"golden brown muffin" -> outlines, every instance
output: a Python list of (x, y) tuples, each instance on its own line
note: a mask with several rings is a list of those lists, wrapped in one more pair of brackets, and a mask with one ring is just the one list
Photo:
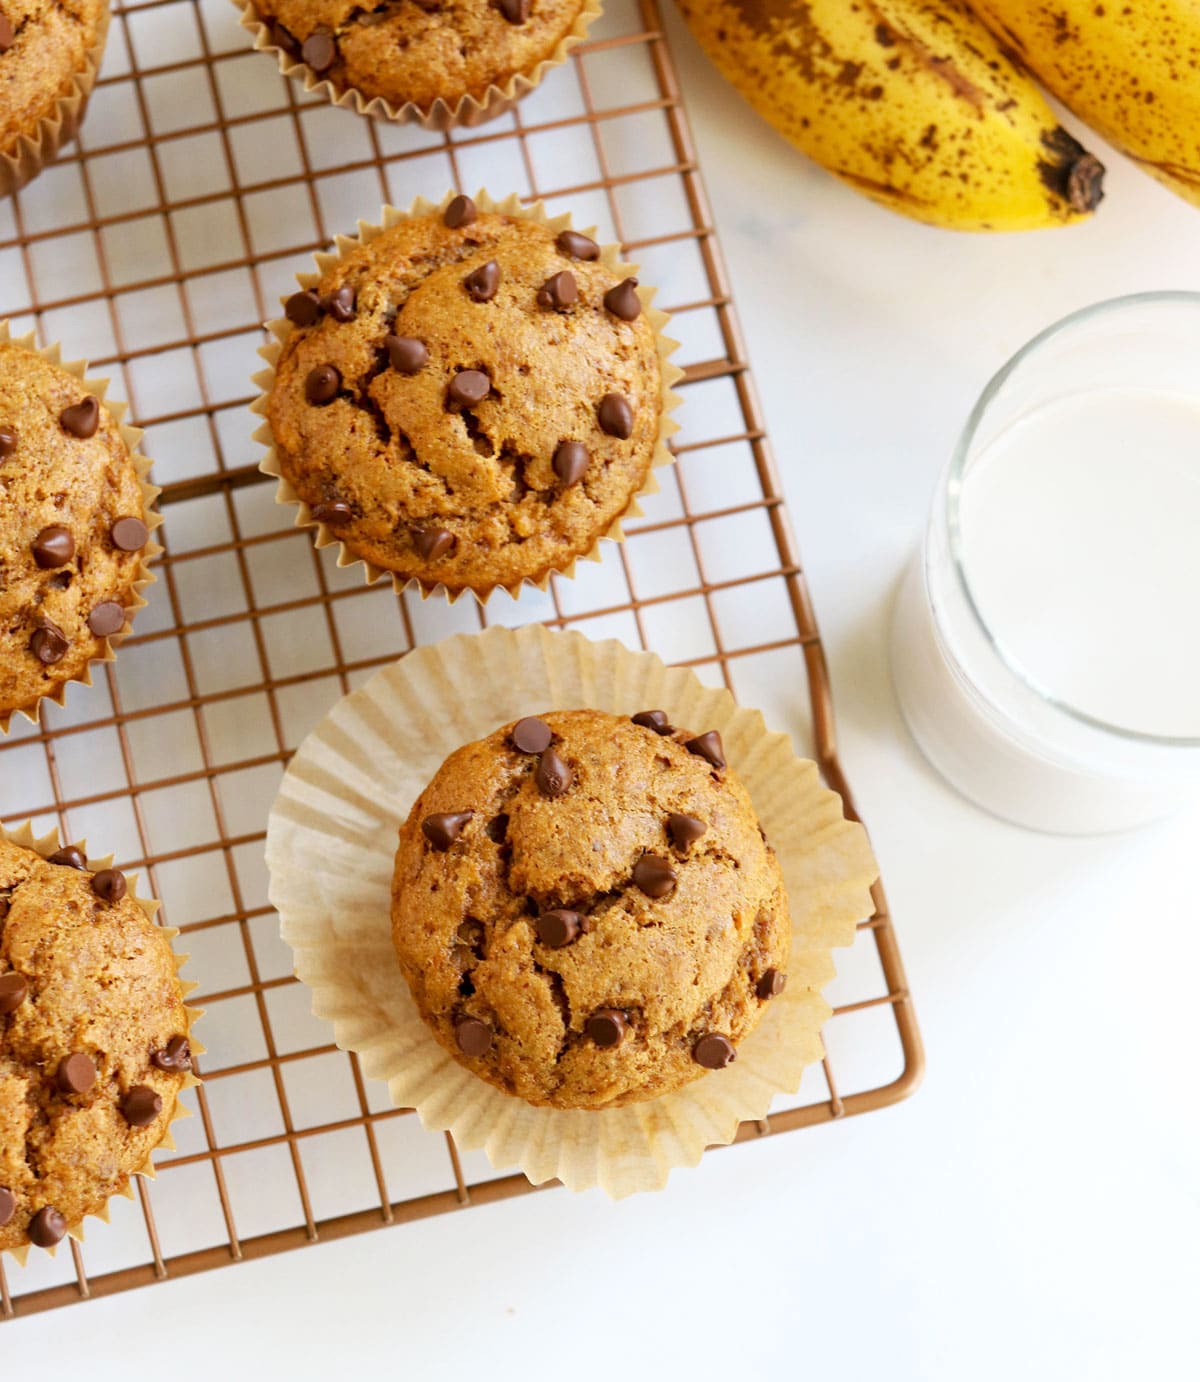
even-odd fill
[(256, 0), (257, 13), (271, 28), (271, 40), (294, 60), (303, 62), (340, 92), (353, 88), (369, 99), (381, 98), (396, 108), (411, 102), (426, 111), (440, 99), (453, 109), (465, 95), (482, 102), (490, 87), (503, 87), (516, 75), (530, 76), (540, 63), (551, 58), (571, 30), (583, 8), (582, 0), (394, 0), (369, 9), (348, 0)]
[(597, 1109), (654, 1098), (727, 1064), (783, 986), (790, 945), (790, 922), (782, 875), (745, 790), (725, 760), (719, 735), (671, 728), (661, 710), (625, 717), (579, 709), (521, 720), (451, 754), (417, 801), (400, 832), (392, 895), (393, 941), (418, 1009), (442, 1046), (489, 1083), (539, 1106)]
[(143, 578), (142, 558), (150, 533), (139, 475), (115, 417), (69, 372), (29, 348), (0, 340), (0, 727), (14, 710), (31, 710), (39, 700), (84, 674), (89, 661), (104, 655), (106, 638), (122, 633), (136, 599), (135, 583)]
[(459, 197), (442, 213), (405, 219), (327, 268), (316, 287), (293, 295), (285, 307), (293, 328), (284, 342), (266, 409), (281, 473), (321, 522), (356, 556), (431, 588), (441, 583), (452, 593), (537, 582), (592, 549), (640, 490), (654, 458), (663, 404), (657, 337), (631, 279), (622, 279), (600, 260), (593, 240), (522, 217), (478, 212), (470, 198)]
[(69, 846), (47, 858), (0, 838), (0, 1249), (19, 1249), (30, 1243), (48, 1248), (124, 1188), (162, 1140), (190, 1068), (189, 1019), (169, 940), (128, 892), (123, 875), (113, 869), (90, 873), (79, 851)]
[(58, 101), (70, 95), (77, 78), (88, 68), (90, 50), (102, 41), (108, 21), (108, 0), (72, 0), (68, 6), (56, 0), (0, 0), (0, 152), (14, 152), (21, 136), (36, 137), (40, 121), (54, 116)]

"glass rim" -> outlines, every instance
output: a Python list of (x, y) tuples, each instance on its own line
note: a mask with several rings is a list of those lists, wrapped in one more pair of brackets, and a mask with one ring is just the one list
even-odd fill
[(970, 449), (990, 406), (1013, 374), (1048, 343), (1082, 325), (1140, 307), (1170, 306), (1189, 307), (1200, 311), (1200, 292), (1184, 290), (1160, 290), (1125, 295), (1107, 299), (1073, 311), (1043, 329), (1018, 349), (990, 379), (975, 403), (960, 434), (945, 475), (945, 515), (952, 568), (958, 588), (987, 643), (1013, 675), (1040, 699), (1082, 724), (1132, 743), (1170, 748), (1200, 748), (1200, 735), (1161, 735), (1117, 725), (1086, 712), (1056, 694), (1030, 674), (1010, 653), (988, 624), (974, 596), (964, 567), (960, 507), (963, 481)]

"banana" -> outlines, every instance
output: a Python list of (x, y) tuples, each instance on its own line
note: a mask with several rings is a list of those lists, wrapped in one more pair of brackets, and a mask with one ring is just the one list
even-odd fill
[(685, 19), (713, 62), (767, 121), (828, 170), (883, 205), (921, 221), (961, 230), (1015, 230), (1067, 224), (1091, 213), (1102, 197), (1103, 166), (1058, 124), (1035, 84), (961, 0), (678, 0)]
[(1003, 42), (1012, 46), (1051, 91), (1078, 116), (1180, 195), (1200, 206), (1200, 3), (1196, 0), (1022, 0), (979, 0), (975, 8)]

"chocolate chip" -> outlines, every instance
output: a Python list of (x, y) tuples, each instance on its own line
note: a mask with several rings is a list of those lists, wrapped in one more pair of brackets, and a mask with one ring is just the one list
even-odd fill
[(455, 229), (469, 225), (476, 221), (478, 213), (476, 205), (472, 198), (461, 194), (454, 197), (445, 209), (443, 216), (444, 223), (448, 228)]
[(600, 1048), (609, 1048), (617, 1046), (623, 1038), (627, 1029), (628, 1021), (626, 1014), (622, 1010), (611, 1008), (604, 1008), (598, 1010), (587, 1019), (585, 1026), (586, 1035)]
[(758, 998), (765, 1001), (778, 996), (783, 992), (786, 985), (787, 975), (772, 966), (764, 972), (756, 986), (756, 993)]
[(63, 631), (55, 625), (46, 621), (33, 630), (29, 644), (30, 650), (37, 660), (44, 665), (52, 665), (60, 661), (68, 650), (69, 643)]
[(590, 456), (585, 446), (577, 441), (566, 440), (559, 443), (554, 453), (552, 463), (555, 474), (566, 488), (578, 483), (585, 475), (590, 463)]
[(149, 529), (143, 521), (137, 517), (128, 516), (118, 518), (113, 524), (109, 534), (115, 547), (123, 551), (132, 552), (141, 550), (147, 543), (149, 536)]
[(93, 635), (103, 638), (118, 633), (125, 623), (125, 612), (122, 605), (115, 601), (105, 601), (94, 607), (88, 617), (88, 626)]
[(130, 1126), (140, 1128), (151, 1126), (161, 1111), (163, 1102), (161, 1096), (150, 1086), (138, 1085), (131, 1088), (125, 1096), (121, 1104), (121, 1112)]
[(317, 30), (302, 42), (301, 55), (304, 61), (317, 73), (323, 73), (333, 66), (338, 56), (337, 46), (333, 35), (327, 31)]
[(650, 710), (632, 715), (632, 723), (652, 730), (656, 733), (663, 736), (671, 734), (673, 731), (665, 711), (660, 710)]
[[(12, 1191), (5, 1187), (0, 1187), (0, 1228), (6, 1226), (14, 1216), (16, 1207), (16, 1198)], [(4, 32), (0, 27), (0, 39)], [(1, 46), (0, 51), (4, 51)]]
[(542, 913), (537, 919), (536, 926), (538, 938), (541, 943), (551, 948), (561, 948), (573, 942), (582, 931), (582, 918), (579, 913), (564, 909), (557, 909)]
[(693, 842), (705, 834), (708, 828), (705, 822), (695, 817), (681, 813), (670, 813), (667, 818), (667, 830), (673, 844), (680, 849), (685, 849)]
[(473, 813), (468, 811), (455, 813), (433, 813), (424, 818), (422, 825), (422, 831), (429, 843), (438, 851), (447, 851), (453, 842), (457, 840)]
[(605, 309), (620, 319), (631, 323), (641, 314), (642, 304), (635, 290), (639, 280), (631, 277), (623, 280), (607, 292), (603, 298)]
[(271, 42), (293, 56), (300, 56), (301, 45), (298, 39), (281, 23), (275, 22), (271, 28)]
[(334, 399), (342, 386), (342, 379), (338, 369), (327, 364), (314, 367), (307, 376), (305, 382), (305, 395), (308, 402), (316, 406), (325, 405)]
[(556, 247), (561, 253), (575, 259), (585, 261), (593, 261), (599, 258), (600, 248), (596, 241), (578, 232), (571, 230), (562, 230), (556, 238)]
[(10, 427), (0, 428), (0, 461), (15, 453), (18, 443), (18, 435), (15, 430)]
[(634, 867), (632, 877), (634, 884), (648, 896), (654, 899), (661, 899), (673, 891), (677, 883), (677, 876), (674, 870), (666, 860), (651, 854), (643, 854)]
[(82, 851), (74, 845), (69, 845), (61, 848), (48, 856), (46, 862), (59, 866), (64, 866), (83, 871), (87, 868), (86, 859)]
[(428, 361), (428, 349), (424, 342), (415, 338), (398, 336), (391, 334), (384, 337), (384, 345), (387, 351), (391, 367), (399, 373), (410, 376), (416, 375)]
[(344, 501), (335, 500), (322, 502), (310, 506), (310, 515), (314, 521), (331, 526), (338, 526), (347, 522), (354, 516), (349, 504)]
[(75, 554), (75, 541), (69, 529), (60, 525), (54, 525), (42, 529), (35, 538), (32, 549), (35, 562), (40, 569), (57, 569), (69, 563)]
[(573, 771), (551, 747), (541, 753), (535, 775), (536, 784), (543, 795), (552, 798), (562, 796), (571, 786), (573, 779)]
[(715, 731), (710, 731), (686, 741), (685, 746), (689, 753), (702, 757), (718, 770), (727, 766), (720, 734)]
[(537, 292), (536, 300), (539, 307), (549, 310), (563, 310), (578, 301), (578, 288), (574, 275), (569, 271), (562, 271), (549, 277)]
[(285, 316), (296, 326), (304, 328), (314, 325), (323, 315), (323, 308), (318, 294), (311, 288), (292, 295), (285, 304)]
[(60, 424), (67, 433), (79, 439), (90, 439), (98, 429), (100, 417), (99, 405), (96, 397), (88, 395), (80, 403), (67, 407), (60, 415)]
[(28, 985), (24, 977), (19, 974), (11, 972), (0, 976), (0, 1016), (4, 1016), (13, 1012), (24, 1002), (28, 995)]
[(118, 870), (110, 868), (97, 872), (92, 879), (92, 888), (95, 895), (108, 904), (114, 905), (123, 900), (127, 892), (127, 884), (123, 873)]
[(65, 1235), (67, 1226), (64, 1216), (53, 1207), (45, 1206), (34, 1215), (30, 1222), (28, 1230), (30, 1240), (35, 1245), (47, 1249), (57, 1245)]
[(729, 1038), (719, 1033), (707, 1033), (694, 1044), (692, 1051), (693, 1060), (704, 1068), (712, 1070), (722, 1069), (736, 1059), (736, 1052)]
[(541, 719), (534, 717), (526, 717), (517, 722), (510, 734), (512, 745), (520, 752), (528, 754), (539, 754), (549, 747), (553, 737), (550, 727)]
[[(15, 35), (12, 23), (6, 16), (0, 14), (0, 53), (6, 52), (14, 43)], [(7, 1222), (7, 1220), (0, 1220), (0, 1223)]]
[(531, 11), (531, 0), (494, 0), (495, 5), (509, 24), (516, 25), (523, 25), (528, 21)]
[(170, 1038), (165, 1047), (152, 1053), (150, 1058), (153, 1066), (158, 1069), (169, 1072), (185, 1072), (190, 1071), (192, 1064), (189, 1039), (185, 1036), (179, 1035)]
[(448, 553), (455, 544), (455, 536), (447, 530), (438, 528), (413, 529), (412, 533), (414, 546), (418, 554), (425, 560), (434, 561)]
[(500, 281), (500, 270), (496, 261), (490, 260), (468, 274), (463, 280), (463, 285), (468, 294), (474, 301), (482, 303), (490, 300), (495, 297)]
[(325, 298), (323, 305), (328, 314), (336, 321), (340, 323), (347, 323), (355, 319), (356, 313), (356, 295), (354, 289), (347, 285), (343, 285)]
[(460, 1050), (469, 1057), (478, 1057), (484, 1055), (492, 1046), (493, 1036), (491, 1031), (483, 1021), (472, 1017), (465, 1017), (458, 1020), (455, 1027), (456, 1040)]
[(95, 1063), (86, 1054), (74, 1053), (65, 1057), (59, 1064), (55, 1078), (56, 1087), (64, 1094), (83, 1094), (92, 1088), (98, 1078)]
[(469, 369), (458, 372), (452, 379), (448, 388), (448, 400), (450, 404), (460, 407), (473, 407), (487, 397), (491, 387), (491, 382), (487, 374), (478, 370)]
[(602, 431), (611, 436), (621, 439), (629, 439), (633, 430), (633, 412), (627, 399), (622, 395), (610, 392), (602, 398), (597, 409), (597, 418)]

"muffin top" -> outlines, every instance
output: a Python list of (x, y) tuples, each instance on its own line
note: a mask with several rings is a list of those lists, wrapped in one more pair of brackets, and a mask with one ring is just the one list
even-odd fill
[(314, 513), (354, 554), (401, 575), (456, 592), (538, 580), (589, 551), (625, 510), (651, 467), (659, 432), (662, 395), (656, 335), (633, 285), (600, 261), (594, 241), (521, 217), (481, 213), (463, 196), (440, 213), (401, 221), (326, 270), (315, 288), (293, 295), (286, 308), (294, 327), (283, 345), (267, 410), (282, 473)]
[(369, 98), (380, 97), (397, 107), (411, 101), (426, 111), (440, 98), (453, 109), (465, 94), (481, 102), (490, 86), (503, 87), (515, 74), (530, 75), (537, 64), (549, 58), (571, 30), (583, 6), (583, 0), (387, 0), (369, 9), (348, 0), (256, 0), (257, 13), (271, 28), (272, 41), (296, 61), (302, 61), (341, 91), (351, 87)]
[(89, 660), (103, 656), (106, 638), (123, 630), (149, 535), (142, 489), (133, 460), (114, 417), (71, 373), (28, 348), (0, 340), (0, 725), (13, 710), (30, 709), (37, 700), (83, 673)]
[(0, 151), (12, 147), (20, 134), (31, 134), (39, 121), (53, 112), (57, 100), (69, 93), (75, 77), (84, 68), (87, 51), (97, 43), (107, 18), (107, 0), (74, 0), (67, 6), (56, 0), (0, 0)]
[(728, 1063), (784, 983), (791, 928), (781, 872), (746, 792), (725, 760), (719, 734), (673, 729), (661, 710), (628, 717), (576, 709), (512, 723), (450, 755), (414, 806), (400, 833), (393, 884), (392, 923), (395, 949), (419, 1010), (441, 1044), (477, 1075), (533, 1104), (595, 1109), (656, 1097)]
[(190, 1066), (188, 1014), (169, 941), (128, 892), (123, 875), (113, 869), (90, 873), (79, 851), (69, 847), (48, 858), (0, 838), (0, 1249), (54, 1245), (87, 1214), (95, 1213), (141, 1169), (163, 1137)]

